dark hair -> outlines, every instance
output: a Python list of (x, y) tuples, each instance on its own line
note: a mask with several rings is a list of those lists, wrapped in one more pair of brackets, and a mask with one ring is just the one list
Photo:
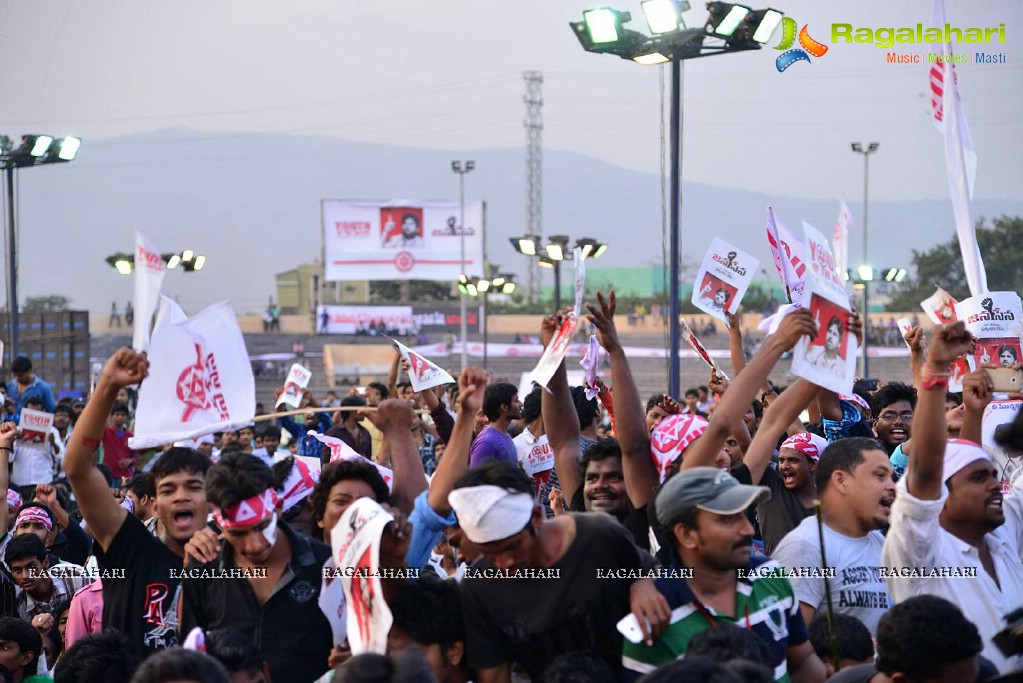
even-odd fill
[(882, 387), (871, 396), (870, 401), (871, 411), (874, 418), (878, 417), (884, 408), (898, 401), (904, 400), (910, 403), (911, 407), (915, 409), (917, 394), (916, 390), (911, 386), (901, 382), (893, 382)]
[(574, 651), (561, 654), (552, 660), (538, 679), (538, 683), (616, 683), (621, 679), (614, 674), (606, 661), (588, 652), (580, 651)]
[(487, 385), (484, 391), (484, 395), (482, 407), (484, 413), (490, 421), (496, 421), (500, 416), (500, 406), (510, 404), (515, 395), (519, 392), (515, 385), (508, 383), (499, 382)]
[(210, 630), (206, 634), (206, 640), (207, 654), (221, 663), (230, 674), (255, 670), (261, 670), (264, 660), (255, 641), (253, 635), (241, 629), (227, 628)]
[(533, 422), (541, 416), (542, 393), (542, 389), (537, 383), (523, 401), (522, 419), (527, 425)]
[[(868, 662), (874, 658), (874, 647), (870, 632), (860, 620), (852, 616), (835, 612), (833, 616), (832, 623), (840, 659), (848, 659), (860, 662)], [(827, 661), (831, 656), (831, 641), (828, 629), (827, 615), (822, 613), (815, 616), (808, 626), (809, 637), (812, 647), (822, 661)]]
[(708, 629), (696, 634), (690, 639), (685, 657), (704, 657), (712, 661), (723, 664), (735, 659), (745, 659), (755, 663), (774, 667), (772, 651), (765, 641), (751, 631), (731, 624), (719, 624), (717, 628)]
[(396, 389), (400, 389), (406, 387), (412, 387), (412, 385), (410, 381), (404, 380), (402, 381), (397, 383), (395, 386)]
[(1, 617), (0, 622), (0, 641), (17, 643), (21, 653), (33, 652), (34, 657), (23, 669), (26, 678), (34, 674), (37, 668), (39, 657), (42, 652), (42, 638), (36, 629), (27, 621), (13, 617)]
[(286, 480), (291, 473), (295, 459), (294, 455), (289, 455), (274, 463), (271, 468), (273, 479), (273, 488), (278, 491), (282, 489)]
[(900, 602), (883, 614), (878, 624), (876, 669), (889, 676), (899, 671), (911, 679), (920, 680), (940, 677), (942, 666), (967, 660), (978, 655), (983, 650), (983, 644), (976, 626), (966, 618), (957, 606), (942, 598), (931, 595), (919, 595)]
[(365, 407), (367, 404), (365, 398), (358, 396), (347, 396), (341, 400), (340, 407)]
[(420, 652), (410, 649), (406, 649), (392, 656), (373, 653), (366, 653), (353, 657), (337, 669), (332, 680), (335, 683), (436, 683), (436, 679), (428, 663)]
[(33, 366), (28, 356), (23, 355), (19, 355), (12, 361), (11, 372), (14, 373), (28, 372), (32, 370)]
[(731, 672), (722, 665), (705, 658), (698, 657), (688, 658), (674, 661), (662, 666), (638, 679), (637, 683), (675, 683), (682, 680), (688, 683), (746, 683), (739, 675)]
[(42, 541), (34, 534), (22, 534), (10, 540), (5, 550), (4, 557), (6, 564), (9, 566), (14, 562), (29, 558), (34, 558), (43, 563), (47, 556), (46, 548)]
[(53, 413), (55, 415), (58, 413), (66, 415), (70, 418), (72, 414), (71, 408), (69, 403), (62, 403), (55, 406)]
[(375, 498), (378, 503), (387, 503), (390, 499), (390, 492), (385, 481), (375, 467), (367, 460), (338, 460), (322, 468), (319, 481), (310, 496), (313, 508), (310, 517), (310, 526), (315, 529), (318, 522), (323, 519), (327, 503), (331, 490), (338, 482), (351, 479), (364, 481), (373, 490)]
[(387, 399), (389, 396), (389, 391), (387, 386), (380, 382), (370, 382), (367, 386), (367, 388), (372, 388), (377, 390), (380, 394), (382, 399)]
[(205, 683), (231, 683), (231, 676), (223, 666), (214, 658), (195, 650), (175, 648), (168, 650), (163, 650), (152, 655), (139, 666), (131, 680), (131, 683), (166, 683), (180, 679), (198, 681)]
[(26, 407), (35, 406), (40, 409), (44, 408), (44, 403), (42, 398), (38, 396), (30, 396), (24, 400), (24, 406)]
[(651, 396), (646, 405), (645, 413), (647, 413), (659, 404), (663, 402), (667, 398), (667, 394), (656, 394)]
[(275, 425), (267, 424), (255, 434), (264, 439), (269, 438), (279, 440), (281, 439), (281, 429)]
[(121, 413), (128, 414), (129, 412), (128, 406), (126, 404), (119, 402), (114, 402), (111, 407), (110, 411), (110, 415)]
[(620, 445), (617, 439), (604, 437), (598, 440), (587, 447), (583, 452), (580, 459), (580, 467), (584, 474), (589, 463), (594, 462), (599, 462), (612, 457), (617, 457), (621, 458), (622, 454)]
[(946, 402), (951, 401), (953, 402), (958, 406), (962, 405), (963, 401), (963, 396), (962, 392), (947, 392), (945, 398)]
[(115, 629), (107, 628), (99, 632), (79, 638), (57, 661), (54, 674), (54, 683), (94, 683), (101, 680), (105, 683), (129, 683), (137, 664), (137, 658), (126, 637)]
[(828, 321), (827, 325), (825, 327), (826, 330), (832, 328), (830, 327), (838, 325), (840, 334), (844, 331), (844, 326), (841, 319), (837, 315), (833, 315)]
[(730, 291), (723, 287), (719, 287), (714, 293), (714, 297), (719, 293), (724, 293), (726, 303), (731, 297)]
[(245, 452), (244, 447), (239, 441), (233, 441), (226, 444), (221, 448), (220, 453), (221, 458), (230, 453), (234, 453)]
[(416, 642), (424, 646), (438, 644), (442, 654), (457, 642), (465, 640), (464, 626), (461, 608), (459, 585), (453, 581), (425, 578), (418, 581), (405, 584), (394, 598), (388, 602), (393, 616), (393, 625), (398, 627)]
[(145, 496), (149, 496), (151, 498), (155, 498), (155, 488), (153, 480), (149, 474), (137, 474), (130, 479), (127, 488), (140, 499)]
[(210, 466), (210, 459), (193, 449), (181, 447), (175, 447), (170, 449), (157, 459), (150, 473), (155, 488), (162, 478), (184, 471), (192, 474), (205, 475)]
[(695, 387), (691, 387), (684, 392), (684, 397), (699, 397), (699, 392)]
[(595, 398), (591, 399), (586, 399), (586, 389), (581, 386), (571, 387), (571, 395), (581, 428), (584, 428), (592, 424), (598, 414), (598, 405)]
[(491, 460), (479, 466), (466, 470), (456, 482), (454, 488), (463, 488), (484, 485), (492, 485), (502, 488), (533, 495), (532, 480), (521, 468), (514, 464), (505, 461)]
[(832, 474), (836, 471), (843, 471), (851, 474), (857, 466), (865, 461), (864, 452), (868, 450), (879, 450), (886, 453), (885, 447), (876, 439), (863, 437), (852, 437), (837, 440), (829, 444), (821, 454), (814, 474), (816, 487), (819, 494), (827, 488)]
[(250, 454), (242, 453), (232, 453), (220, 458), (218, 463), (212, 466), (207, 473), (205, 482), (207, 502), (221, 509), (231, 508), (242, 501), (262, 493), (273, 486), (273, 472), (262, 460)]

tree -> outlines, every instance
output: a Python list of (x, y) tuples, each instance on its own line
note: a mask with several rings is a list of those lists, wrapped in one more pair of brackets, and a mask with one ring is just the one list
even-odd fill
[[(925, 251), (913, 250), (913, 264), (916, 274), (905, 282), (898, 294), (894, 295), (886, 307), (887, 311), (906, 311), (918, 309), (921, 301), (934, 293), (936, 286), (945, 289), (958, 301), (970, 296), (958, 239), (954, 236), (950, 240)], [(1023, 291), (1023, 216), (1002, 216), (994, 219), (990, 228), (982, 217), (976, 224), (978, 246), (986, 269), (988, 286), (991, 291)]]
[(67, 310), (71, 302), (71, 298), (61, 295), (52, 294), (44, 296), (27, 298), (22, 307), (23, 313), (50, 313), (59, 312)]

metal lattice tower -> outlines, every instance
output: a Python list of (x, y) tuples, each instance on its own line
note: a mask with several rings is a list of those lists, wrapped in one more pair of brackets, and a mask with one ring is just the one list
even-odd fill
[[(535, 236), (538, 242), (543, 233), (542, 228), (542, 132), (543, 128), (542, 111), (542, 89), (543, 77), (540, 71), (527, 71), (523, 74), (526, 85), (526, 92), (524, 99), (526, 110), (524, 125), (526, 132), (526, 210), (527, 234)], [(532, 304), (537, 302), (539, 274), (536, 259), (530, 259), (528, 274), (529, 299)]]

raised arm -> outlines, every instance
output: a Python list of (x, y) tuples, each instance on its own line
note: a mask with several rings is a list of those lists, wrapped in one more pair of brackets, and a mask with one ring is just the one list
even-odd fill
[(950, 324), (936, 326), (933, 333), (928, 358), (921, 368), (920, 376), (915, 382), (918, 387), (918, 397), (915, 411), (913, 435), (914, 446), (912, 463), (906, 475), (909, 492), (918, 499), (933, 500), (939, 499), (942, 489), (944, 456), (947, 434), (945, 419), (945, 398), (953, 360), (969, 350), (975, 344), (972, 335), (967, 331), (962, 321)]
[[(555, 465), (559, 483), (565, 499), (568, 503), (582, 484), (582, 480), (579, 463), (581, 453), (580, 446), (580, 424), (567, 381), (567, 373), (563, 360), (548, 383), (549, 392), (543, 391), (541, 399), (541, 408), (546, 434), (555, 458)], [(562, 322), (564, 316), (560, 313), (544, 317), (541, 327), (541, 341), (546, 348)]]
[(123, 347), (109, 359), (92, 394), (76, 424), (67, 448), (64, 463), (65, 472), (74, 492), (82, 515), (93, 537), (105, 552), (120, 529), (128, 513), (115, 500), (103, 475), (97, 467), (95, 453), (102, 439), (108, 415), (120, 388), (140, 383), (148, 374), (148, 362), (145, 355)]
[(399, 364), (402, 358), (400, 353), (395, 347), (394, 356), (388, 373), (387, 380), (388, 395), (392, 397), (397, 396), (397, 390), (396, 386), (399, 372)]
[(614, 321), (616, 302), (615, 291), (611, 290), (606, 299), (599, 290), (597, 294), (598, 308), (586, 303), (589, 314), (587, 318), (596, 327), (598, 340), (610, 357), (613, 390), (612, 397), (616, 422), (616, 433), (622, 452), (623, 473), (629, 498), (634, 508), (641, 508), (651, 500), (654, 488), (658, 483), (658, 475), (650, 456), (650, 441), (646, 426), (643, 405), (623, 348), (620, 343)]
[(733, 314), (726, 314), (728, 319), (729, 329), (729, 345), (730, 355), (733, 372), (733, 377), (737, 376), (744, 368), (746, 364), (745, 352), (743, 348), (741, 326), (742, 314), (738, 311)]
[(751, 481), (755, 484), (759, 483), (765, 472), (781, 435), (787, 431), (800, 413), (813, 398), (817, 392), (817, 386), (804, 379), (798, 379), (783, 392), (770, 406), (765, 412), (759, 428), (744, 458), (744, 463), (750, 471)]
[(982, 367), (968, 374), (963, 380), (963, 405), (964, 413), (959, 438), (971, 441), (982, 446), (982, 420), (985, 409), (992, 400), (993, 384), (985, 368)]
[(390, 504), (406, 514), (411, 512), (415, 499), (428, 486), (423, 467), (417, 448), (411, 433), (413, 412), (411, 402), (399, 399), (386, 399), (379, 404), (376, 412), (367, 413), (370, 420), (384, 435), (384, 442), (389, 449), (390, 460), (394, 475)]
[(707, 429), (688, 449), (680, 469), (712, 465), (725, 440), (734, 430), (737, 423), (741, 421), (758, 390), (782, 355), (793, 347), (802, 336), (815, 334), (816, 328), (810, 309), (798, 309), (787, 315), (774, 335), (768, 338), (761, 349), (738, 377), (734, 379), (714, 411)]
[[(469, 367), (459, 375), (459, 412), (442, 458), (432, 478), (427, 500), (434, 512), (441, 516), (449, 515), (451, 509), (447, 496), (454, 488), (455, 483), (468, 467), (470, 449), (476, 413), (482, 406), (483, 396), (488, 380), (486, 371), (473, 367)], [(429, 390), (423, 393), (433, 393)]]
[[(9, 487), (9, 479), (8, 464), (10, 457), (13, 453), (13, 446), (18, 434), (18, 426), (12, 421), (0, 422), (0, 459), (0, 492), (6, 497)], [(6, 531), (8, 527), (8, 511), (6, 503), (0, 506), (0, 530)]]

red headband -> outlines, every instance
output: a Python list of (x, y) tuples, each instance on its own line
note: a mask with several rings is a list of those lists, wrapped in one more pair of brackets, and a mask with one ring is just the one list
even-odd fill
[(37, 522), (42, 524), (48, 532), (53, 531), (53, 522), (45, 510), (37, 506), (31, 506), (20, 511), (16, 519), (15, 529), (25, 522)]
[(7, 495), (7, 504), (11, 506), (16, 513), (20, 509), (23, 503), (22, 496), (16, 491), (8, 488)]
[(247, 527), (257, 524), (273, 514), (278, 501), (278, 497), (272, 486), (261, 493), (251, 497), (225, 510), (215, 509), (214, 517), (219, 526), (224, 529)]
[(690, 414), (676, 414), (664, 418), (654, 429), (651, 435), (650, 448), (651, 456), (658, 470), (660, 482), (663, 483), (667, 477), (668, 467), (681, 456), (684, 450), (703, 434), (709, 424), (707, 420), (699, 416)]
[(821, 454), (827, 446), (828, 442), (822, 438), (809, 432), (796, 434), (788, 438), (781, 444), (780, 449), (786, 448), (796, 450), (808, 458), (815, 461), (819, 460)]

